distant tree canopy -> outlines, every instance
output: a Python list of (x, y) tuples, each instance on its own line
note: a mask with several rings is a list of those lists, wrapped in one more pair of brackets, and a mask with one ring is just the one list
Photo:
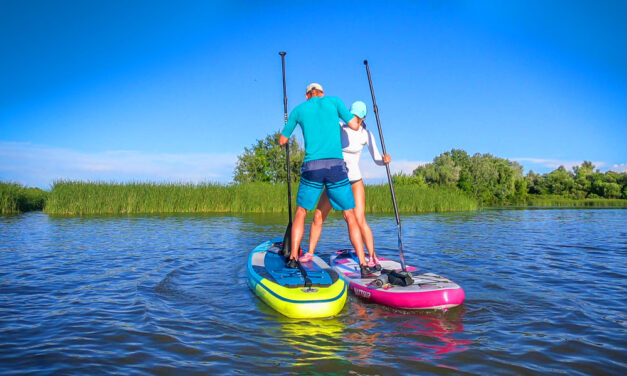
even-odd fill
[(627, 199), (627, 173), (618, 173), (613, 171), (609, 171), (602, 173), (598, 170), (595, 171), (595, 166), (589, 161), (584, 161), (581, 166), (574, 166), (572, 172), (568, 171), (562, 166), (547, 174), (542, 175), (536, 174), (532, 171), (527, 174), (526, 179), (529, 189), (529, 194), (553, 194), (576, 199), (591, 198), (620, 198)]
[[(568, 171), (563, 165), (549, 173), (540, 174), (530, 171), (523, 177), (523, 167), (516, 162), (486, 154), (477, 153), (471, 156), (462, 149), (453, 149), (434, 158), (433, 162), (417, 167), (410, 175), (394, 174), (394, 184), (405, 185), (434, 186), (461, 190), (484, 206), (523, 204), (529, 195), (552, 195), (575, 199), (596, 198), (618, 198), (627, 199), (627, 173), (618, 173), (611, 171), (602, 173), (588, 160)], [(279, 131), (258, 141), (239, 156), (234, 172), (234, 181), (238, 183), (255, 182), (264, 182), (277, 183), (286, 181), (286, 171), (285, 148), (278, 145)], [(298, 181), (305, 153), (293, 137), (290, 141), (290, 168), (292, 181)]]
[(573, 199), (596, 198), (620, 198), (627, 199), (627, 173), (618, 173), (611, 171), (600, 173), (590, 161), (585, 161), (579, 166), (575, 166), (572, 172), (567, 170), (562, 166), (547, 174), (538, 174), (531, 171), (524, 178), (522, 166), (515, 162), (485, 154), (477, 153), (470, 157), (464, 150), (453, 149), (434, 158), (433, 162), (417, 167), (411, 175), (398, 174), (393, 177), (396, 184), (416, 184), (426, 186), (449, 187), (459, 189), (478, 200), (483, 205), (504, 205), (524, 202), (528, 195), (555, 195)]
[[(267, 136), (264, 140), (259, 140), (249, 148), (245, 148), (244, 152), (238, 156), (238, 160), (234, 172), (234, 181), (238, 183), (257, 182), (268, 182), (272, 183), (285, 182), (287, 178), (285, 147), (281, 147), (278, 142), (280, 133), (278, 132)], [(300, 175), (300, 168), (303, 162), (304, 156), (304, 151), (295, 139), (291, 138), (289, 143), (290, 147), (290, 177), (292, 181), (297, 181)]]
[(434, 158), (433, 162), (419, 167), (414, 170), (412, 175), (420, 181), (424, 181), (428, 185), (433, 185), (459, 188), (485, 205), (504, 204), (510, 204), (524, 201), (527, 191), (522, 166), (515, 162), (493, 156), (489, 154), (476, 154), (470, 157), (464, 150), (454, 149), (449, 152), (445, 152)]

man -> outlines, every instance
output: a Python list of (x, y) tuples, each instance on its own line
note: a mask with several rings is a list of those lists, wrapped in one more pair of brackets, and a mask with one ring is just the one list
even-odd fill
[(279, 140), (281, 147), (287, 143), (296, 126), (300, 125), (303, 132), (305, 148), (305, 155), (297, 197), (297, 207), (292, 228), (291, 241), (292, 245), (291, 254), (286, 266), (290, 268), (296, 268), (300, 246), (304, 232), (305, 220), (308, 210), (313, 210), (324, 188), (326, 189), (330, 203), (335, 210), (342, 210), (347, 224), (351, 242), (359, 258), (362, 277), (372, 273), (365, 260), (363, 243), (359, 226), (354, 213), (355, 202), (348, 178), (346, 166), (343, 160), (339, 118), (345, 121), (351, 129), (359, 130), (359, 119), (350, 112), (338, 97), (325, 97), (322, 86), (313, 82), (307, 88), (305, 96), (307, 100), (294, 108), (290, 114)]

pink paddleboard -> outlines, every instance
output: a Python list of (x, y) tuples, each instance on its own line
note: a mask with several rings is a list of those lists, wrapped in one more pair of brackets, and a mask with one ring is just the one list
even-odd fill
[[(379, 287), (375, 281), (382, 273), (376, 272), (372, 278), (361, 278), (358, 260), (353, 250), (347, 250), (334, 251), (330, 259), (330, 265), (336, 271), (349, 283), (349, 287), (357, 296), (374, 303), (401, 309), (446, 309), (457, 306), (463, 303), (465, 296), (463, 289), (457, 284), (446, 278), (433, 273), (425, 273), (419, 274), (417, 268), (408, 266), (407, 271), (411, 272), (414, 283), (408, 286), (398, 286), (387, 283)], [(383, 258), (379, 258), (380, 263), (383, 269), (401, 271), (401, 263)]]

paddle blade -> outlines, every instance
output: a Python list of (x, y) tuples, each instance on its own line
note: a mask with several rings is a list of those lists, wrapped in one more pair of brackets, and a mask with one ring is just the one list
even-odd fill
[(283, 247), (281, 253), (285, 258), (289, 258), (289, 257), (291, 253), (291, 241), (292, 225), (290, 222), (287, 227), (284, 235), (283, 242)]

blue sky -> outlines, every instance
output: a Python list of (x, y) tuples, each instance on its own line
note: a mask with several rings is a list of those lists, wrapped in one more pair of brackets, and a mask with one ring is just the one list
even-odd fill
[[(461, 148), (472, 154), (479, 152), (519, 161), (527, 171), (548, 172), (562, 164), (569, 168), (589, 159), (602, 170), (627, 171), (627, 49), (626, 2), (617, 1), (531, 1), (517, 2), (451, 1), (384, 2), (354, 1), (171, 1), (1, 2), (0, 8), (0, 179), (47, 188), (56, 179), (123, 181), (230, 181), (237, 156), (258, 139), (282, 128), (283, 116), (280, 50), (285, 50), (289, 110), (304, 100), (304, 89), (309, 82), (321, 82), (327, 95), (339, 96), (347, 105), (358, 99), (371, 103), (363, 59), (369, 60), (388, 152), (393, 156), (392, 170), (407, 172), (451, 148)], [(368, 183), (382, 180), (386, 171), (364, 159), (362, 164)], [(366, 120), (375, 127), (372, 110)]]

